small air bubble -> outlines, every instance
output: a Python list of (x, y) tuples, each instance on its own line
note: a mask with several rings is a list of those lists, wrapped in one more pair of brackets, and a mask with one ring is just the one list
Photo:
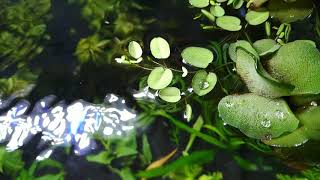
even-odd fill
[(271, 121), (267, 119), (263, 119), (265, 120), (261, 121), (261, 125), (265, 128), (269, 128), (271, 125)]
[(316, 106), (318, 106), (317, 102), (313, 101), (309, 104), (312, 106), (318, 107)]
[(277, 110), (275, 114), (277, 118), (281, 120), (285, 119), (285, 115), (284, 112), (283, 112), (279, 110)]
[(201, 84), (200, 82), (201, 89), (207, 89), (209, 87), (209, 83), (207, 82), (202, 82)]
[(227, 108), (230, 108), (234, 106), (234, 104), (230, 102), (227, 102), (226, 105)]

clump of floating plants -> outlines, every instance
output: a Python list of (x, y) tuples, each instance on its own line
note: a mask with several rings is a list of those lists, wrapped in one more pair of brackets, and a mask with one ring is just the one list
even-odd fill
[[(255, 26), (261, 24), (265, 22), (271, 17), (277, 19), (283, 23), (289, 23), (304, 19), (311, 14), (313, 7), (312, 0), (296, 0), (292, 1), (280, 0), (189, 0), (189, 2), (192, 7), (200, 9), (200, 13), (197, 14), (194, 19), (198, 19), (202, 18), (208, 20), (202, 24), (202, 29), (221, 29), (229, 31), (239, 31), (245, 28), (249, 25)], [(245, 23), (244, 25), (239, 17), (232, 15), (228, 15), (229, 9), (240, 10), (240, 16), (244, 16)], [(243, 5), (245, 5), (246, 9), (242, 9)]]
[[(165, 61), (170, 61), (170, 45), (164, 38), (160, 37), (156, 37), (151, 40), (150, 44), (150, 48), (153, 59), (148, 55), (145, 59), (141, 56), (143, 55), (143, 51), (141, 47), (138, 42), (134, 41), (130, 42), (128, 48), (129, 55), (124, 55), (119, 58), (114, 59), (119, 63), (135, 65), (141, 68), (151, 71), (147, 78), (147, 86), (153, 90), (158, 92), (160, 98), (165, 101), (171, 103), (175, 103), (181, 100), (181, 90), (173, 85), (180, 83), (173, 81), (178, 77), (185, 78), (189, 75), (188, 70), (186, 67), (188, 65), (201, 69), (195, 72), (192, 72), (193, 76), (191, 81), (191, 85), (193, 92), (199, 96), (203, 96), (209, 93), (215, 86), (217, 82), (217, 75), (212, 72), (208, 72), (205, 70), (214, 59), (212, 51), (206, 48), (202, 47), (193, 46), (187, 47), (181, 52), (181, 58), (186, 65), (181, 65), (180, 69), (175, 69), (170, 67), (166, 67)], [(138, 64), (144, 61), (154, 62), (155, 68), (153, 64), (153, 68), (145, 67)], [(183, 94), (190, 93), (186, 88), (182, 87), (183, 91)]]
[[(220, 102), (218, 107), (221, 118), (228, 124), (237, 128), (242, 132), (249, 137), (263, 140), (263, 142), (269, 145), (281, 147), (289, 147), (301, 145), (309, 140), (319, 140), (320, 135), (319, 116), (320, 109), (316, 104), (315, 100), (319, 99), (320, 87), (320, 52), (316, 47), (314, 42), (307, 40), (298, 40), (285, 44), (281, 46), (271, 39), (264, 39), (255, 42), (252, 47), (247, 41), (239, 41), (231, 45), (229, 49), (230, 56), (235, 61), (237, 72), (242, 79), (246, 84), (250, 93), (239, 95), (232, 95), (224, 97)], [(300, 106), (299, 102), (304, 100), (310, 104), (310, 106), (305, 106), (303, 110), (293, 112), (289, 107), (296, 106)], [(294, 99), (289, 103), (284, 99)]]

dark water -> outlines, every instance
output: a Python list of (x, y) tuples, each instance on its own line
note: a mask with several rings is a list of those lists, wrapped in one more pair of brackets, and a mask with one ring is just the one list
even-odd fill
[[(76, 46), (80, 38), (86, 37), (92, 34), (84, 20), (80, 18), (80, 12), (78, 7), (69, 5), (65, 0), (54, 0), (52, 3), (52, 9), (53, 19), (49, 22), (48, 31), (52, 38), (46, 46), (44, 52), (32, 61), (30, 68), (40, 68), (43, 70), (28, 100), (35, 102), (46, 95), (55, 94), (59, 100), (65, 100), (69, 103), (77, 99), (83, 99), (90, 102), (94, 102), (97, 97), (102, 100), (107, 93), (114, 93), (127, 98), (134, 105), (134, 101), (130, 93), (130, 89), (136, 88), (135, 81), (140, 72), (137, 70), (123, 68), (117, 65), (97, 65), (90, 63), (78, 70), (77, 68), (77, 59), (73, 54)], [(175, 45), (173, 53), (180, 52), (180, 48), (188, 45), (188, 43), (201, 43), (211, 40), (218, 40), (227, 34), (224, 32), (203, 32), (196, 21), (190, 21), (192, 15), (186, 6), (176, 3), (180, 0), (174, 1), (165, 0), (161, 1), (144, 2), (157, 10), (152, 12), (159, 19), (159, 23), (155, 23), (146, 34), (144, 39), (147, 43), (152, 37), (160, 35), (166, 37), (175, 37)], [(219, 152), (214, 162), (207, 165), (209, 169), (222, 172), (226, 180), (274, 179), (276, 173), (282, 172), (289, 173), (295, 171), (285, 166), (279, 159), (250, 150), (246, 148), (242, 148), (237, 153), (242, 155), (246, 159), (254, 161), (258, 156), (268, 158), (267, 164), (272, 164), (273, 171), (267, 171), (260, 169), (257, 171), (248, 171), (244, 170), (235, 163), (230, 154), (235, 152)], [(110, 172), (102, 165), (88, 162), (84, 156), (67, 155), (62, 147), (55, 151), (51, 157), (65, 165), (66, 175), (66, 179), (75, 180), (89, 179), (94, 180), (115, 180), (120, 178)], [(170, 141), (167, 129), (169, 125), (164, 121), (159, 120), (152, 124), (146, 131), (151, 140), (152, 152), (155, 160), (162, 157), (175, 147)], [(298, 37), (302, 39), (314, 39), (314, 35), (311, 32), (313, 21), (311, 17), (310, 22), (299, 22), (294, 25), (296, 32), (301, 32), (302, 30), (307, 33), (299, 34), (292, 33), (294, 38)], [(24, 151), (24, 160), (30, 165), (35, 158), (40, 149), (35, 149), (35, 145), (39, 139), (37, 135), (33, 140), (22, 148)], [(161, 22), (169, 22), (175, 19), (180, 20), (170, 28), (162, 26)], [(69, 34), (71, 28), (76, 29), (76, 33), (72, 35)], [(193, 146), (198, 147), (204, 146), (201, 142)], [(8, 179), (8, 177), (0, 177), (0, 179)]]

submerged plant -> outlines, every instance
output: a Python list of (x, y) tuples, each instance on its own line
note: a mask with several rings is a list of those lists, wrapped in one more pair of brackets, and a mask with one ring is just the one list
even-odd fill
[(44, 0), (36, 1), (38, 0), (19, 1), (13, 2), (5, 0), (1, 0), (0, 2), (2, 6), (0, 13), (0, 23), (1, 27), (0, 34), (0, 71), (4, 70), (11, 66), (16, 66), (21, 67), (25, 65), (32, 59), (43, 51), (43, 45), (45, 41), (49, 39), (49, 37), (46, 33), (47, 26), (46, 24), (50, 18), (51, 0)]
[(130, 42), (131, 38), (135, 38), (140, 39), (145, 29), (146, 25), (152, 22), (152, 18), (141, 20), (143, 19), (138, 18), (138, 13), (134, 13), (134, 11), (142, 11), (149, 9), (132, 0), (127, 1), (121, 0), (99, 0), (95, 1), (87, 0), (73, 1), (75, 0), (70, 0), (67, 2), (80, 6), (82, 18), (84, 18), (88, 23), (90, 28), (93, 32), (93, 34), (87, 37), (81, 39), (78, 43), (75, 54), (79, 60), (81, 64), (89, 61), (90, 60), (98, 64), (105, 63), (110, 63), (111, 61), (116, 55), (123, 54), (123, 48)]

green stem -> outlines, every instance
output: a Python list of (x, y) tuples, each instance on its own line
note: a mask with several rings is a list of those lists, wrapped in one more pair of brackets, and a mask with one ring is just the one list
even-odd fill
[(194, 129), (177, 120), (172, 116), (162, 110), (161, 110), (154, 112), (153, 115), (158, 116), (164, 117), (165, 118), (171, 122), (179, 128), (191, 134), (193, 134), (200, 138), (201, 139), (209, 143), (219, 147), (220, 148), (225, 149), (229, 148), (227, 146), (216, 139), (206, 134), (202, 133), (201, 132)]

